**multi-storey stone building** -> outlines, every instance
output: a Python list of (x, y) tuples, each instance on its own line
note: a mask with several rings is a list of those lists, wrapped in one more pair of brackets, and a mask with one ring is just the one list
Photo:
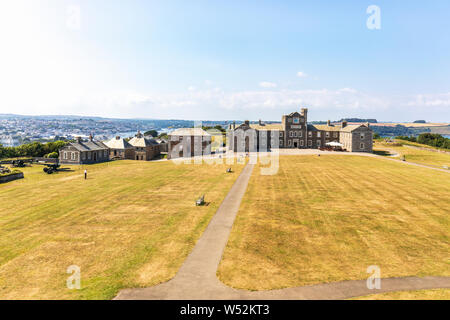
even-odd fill
[(236, 152), (263, 151), (273, 148), (298, 148), (303, 149), (312, 148), (317, 149), (325, 147), (329, 142), (337, 142), (341, 144), (343, 149), (350, 152), (372, 152), (373, 133), (370, 127), (369, 123), (354, 124), (350, 125), (345, 121), (339, 124), (332, 124), (329, 120), (326, 125), (315, 125), (307, 123), (307, 117), (308, 109), (302, 108), (300, 113), (294, 112), (287, 115), (283, 115), (281, 124), (264, 124), (260, 120), (258, 124), (251, 124), (248, 120), (236, 127), (235, 123), (230, 126), (228, 133), (228, 148)]

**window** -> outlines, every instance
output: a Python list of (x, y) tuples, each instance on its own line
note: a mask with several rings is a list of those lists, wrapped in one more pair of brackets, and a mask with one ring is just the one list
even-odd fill
[(302, 135), (302, 131), (299, 132), (299, 137), (300, 137), (304, 136)]
[(67, 159), (67, 152), (64, 152), (64, 157), (62, 158)]
[(81, 152), (81, 159), (84, 160), (85, 160), (86, 156), (87, 155), (83, 152)]
[(289, 133), (289, 137), (292, 137), (293, 136), (293, 132), (291, 130)]
[(282, 146), (283, 144), (283, 140), (279, 140), (279, 145)]
[(280, 131), (280, 137), (283, 137), (283, 131)]
[[(104, 157), (107, 157), (107, 150), (104, 150)], [(118, 153), (121, 154), (121, 152)]]
[(317, 137), (320, 138), (321, 137), (321, 133), (319, 130), (317, 133)]
[(91, 152), (88, 152), (88, 160), (91, 160)]
[(320, 147), (321, 146), (321, 142), (319, 139), (317, 142), (317, 146)]
[(294, 131), (294, 137), (297, 137), (297, 133), (298, 132)]
[(365, 137), (365, 135), (362, 131), (360, 134), (360, 138), (362, 141)]
[(326, 132), (326, 136), (327, 138), (330, 137), (330, 132)]
[(288, 118), (288, 123), (291, 123), (292, 122), (292, 118)]
[(364, 143), (360, 143), (360, 149), (364, 149), (365, 146)]
[(291, 140), (288, 140), (288, 146), (291, 146), (292, 142)]
[(299, 118), (298, 117), (294, 117), (293, 122), (295, 124), (299, 124)]
[(300, 146), (304, 146), (304, 140), (300, 140)]
[(309, 131), (308, 133), (308, 137), (312, 137), (312, 131)]
[(336, 139), (338, 137), (338, 133), (336, 132), (335, 131), (333, 135)]
[(72, 152), (71, 155), (71, 160), (75, 160), (75, 152)]
[(312, 146), (312, 140), (309, 140), (308, 142), (308, 146)]

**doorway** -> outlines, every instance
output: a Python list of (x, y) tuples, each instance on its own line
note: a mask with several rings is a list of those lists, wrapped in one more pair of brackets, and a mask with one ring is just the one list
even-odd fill
[(294, 141), (296, 142), (293, 142), (293, 144), (294, 148), (298, 148), (298, 142)]

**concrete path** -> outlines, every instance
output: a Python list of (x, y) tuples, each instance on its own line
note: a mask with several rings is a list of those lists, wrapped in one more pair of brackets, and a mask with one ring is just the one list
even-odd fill
[(226, 286), (218, 280), (216, 273), (234, 221), (247, 187), (253, 168), (253, 164), (247, 164), (227, 195), (194, 248), (174, 278), (167, 282), (153, 287), (121, 290), (115, 299), (152, 300), (204, 300), (208, 299), (219, 300), (263, 300), (267, 299), (280, 300), (315, 299), (344, 299), (359, 296), (392, 291), (427, 289), (438, 288), (450, 288), (450, 277), (425, 277), (389, 278), (381, 280), (381, 290), (369, 290), (366, 285), (366, 280), (347, 281), (267, 291), (251, 291), (234, 289)]

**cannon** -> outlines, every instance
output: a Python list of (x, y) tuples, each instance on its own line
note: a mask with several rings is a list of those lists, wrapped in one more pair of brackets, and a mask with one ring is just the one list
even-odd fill
[(13, 160), (11, 164), (12, 167), (18, 167), (22, 168), (25, 167), (25, 162), (22, 160)]
[(232, 168), (230, 167), (225, 171), (228, 173), (232, 173)]
[(43, 165), (47, 166), (43, 168), (43, 171), (48, 174), (52, 174), (54, 172), (58, 171), (59, 167), (60, 167), (59, 163), (53, 163), (51, 164), (47, 163)]
[(0, 165), (0, 174), (6, 174), (11, 172), (9, 168), (5, 167)]

